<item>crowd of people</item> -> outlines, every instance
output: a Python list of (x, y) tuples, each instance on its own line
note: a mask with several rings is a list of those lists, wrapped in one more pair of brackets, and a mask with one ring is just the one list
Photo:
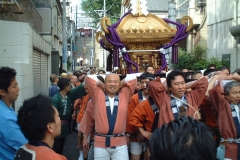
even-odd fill
[(113, 72), (106, 72), (93, 67), (70, 73), (63, 72), (59, 75), (51, 74), (49, 78), (52, 84), (49, 88), (49, 95), (39, 95), (25, 100), (16, 114), (12, 107), (12, 103), (17, 100), (19, 89), (16, 79), (16, 71), (8, 67), (0, 67), (0, 159), (6, 160), (55, 159), (63, 160), (67, 159), (62, 155), (66, 138), (71, 132), (78, 132), (77, 138), (79, 153), (79, 160), (149, 160), (155, 160), (159, 159), (166, 160), (190, 160), (240, 159), (240, 121), (239, 116), (240, 108), (240, 68), (232, 72), (225, 66), (218, 68), (213, 64), (201, 71), (173, 70), (157, 75), (153, 66), (148, 66), (143, 73), (138, 73), (123, 75), (119, 75)]

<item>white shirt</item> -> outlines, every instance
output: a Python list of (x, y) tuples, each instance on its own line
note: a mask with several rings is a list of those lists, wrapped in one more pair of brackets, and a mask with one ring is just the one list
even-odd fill
[(113, 98), (109, 97), (108, 96), (110, 105), (111, 115), (113, 113), (114, 105), (114, 96)]

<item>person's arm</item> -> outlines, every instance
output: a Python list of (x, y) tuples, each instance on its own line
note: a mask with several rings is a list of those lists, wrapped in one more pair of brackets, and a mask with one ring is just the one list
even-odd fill
[(207, 90), (205, 94), (205, 95), (208, 100), (209, 96), (209, 90), (211, 90), (213, 88), (216, 81), (220, 76), (218, 75), (214, 75), (211, 79), (208, 84)]
[(90, 100), (87, 105), (87, 108), (85, 113), (84, 114), (83, 118), (81, 122), (80, 129), (81, 132), (84, 132), (82, 133), (88, 135), (90, 134), (95, 122), (93, 117), (94, 107), (93, 103)]
[(225, 80), (232, 80), (239, 81), (240, 83), (240, 75), (238, 73), (234, 73), (232, 74), (231, 74), (227, 76), (223, 76), (221, 77)]
[(50, 100), (52, 100), (52, 104), (58, 111), (59, 107), (58, 98), (59, 97), (55, 96)]
[(51, 97), (52, 97), (59, 92), (58, 87), (54, 85), (51, 89)]
[(201, 77), (197, 80), (186, 83), (186, 88), (192, 88), (193, 85), (198, 81), (202, 79), (206, 79), (208, 78), (204, 76), (202, 77)]
[(70, 90), (69, 96), (73, 97), (72, 98), (72, 101), (76, 101), (75, 100), (82, 97), (86, 95), (86, 90), (85, 92), (84, 85), (82, 84), (77, 87), (75, 87), (75, 88)]
[(226, 101), (224, 97), (224, 91), (222, 87), (220, 85), (221, 81), (218, 81), (217, 85), (210, 90), (209, 91), (209, 95), (211, 100), (212, 106), (215, 109), (213, 110), (219, 111), (220, 108), (225, 106)]
[(191, 97), (191, 99), (195, 102), (196, 106), (193, 106), (197, 109), (198, 109), (203, 99), (204, 99), (208, 84), (208, 79), (205, 77), (203, 77), (201, 78), (195, 82), (196, 83), (191, 84), (191, 92), (187, 94), (187, 98), (190, 97)]
[(151, 136), (152, 133), (148, 131), (143, 129), (143, 127), (138, 127), (139, 132), (143, 135), (143, 137), (147, 138), (149, 140)]
[(90, 137), (90, 134), (86, 135), (85, 133), (83, 136), (83, 150), (86, 152), (90, 151), (89, 150), (89, 142), (87, 141), (88, 137), (89, 135)]
[(129, 123), (129, 124), (134, 126), (137, 127), (143, 127), (144, 125), (145, 119), (146, 121), (146, 116), (147, 112), (145, 110), (145, 105), (143, 105), (144, 100), (143, 102), (137, 105), (133, 110), (130, 116)]
[(6, 118), (5, 120), (3, 119), (1, 119), (1, 121), (5, 121), (4, 123), (8, 126), (5, 126), (9, 129), (6, 129), (7, 133), (6, 131), (4, 135), (2, 135), (2, 137), (7, 145), (11, 148), (16, 151), (23, 145), (27, 143), (28, 143), (28, 141), (25, 137), (21, 131), (19, 126), (17, 124), (15, 120), (13, 119)]
[(166, 87), (161, 81), (159, 77), (154, 80), (148, 83), (148, 87), (150, 96), (152, 97), (154, 101), (157, 105), (158, 107), (162, 106), (162, 103), (165, 103), (166, 98), (168, 98), (168, 95), (166, 93), (168, 89)]
[(134, 127), (129, 123), (130, 121), (131, 114), (133, 110), (136, 106), (137, 104), (135, 102), (135, 98), (136, 100), (138, 96), (136, 95), (138, 94), (136, 94), (132, 96), (130, 100), (130, 102), (128, 106), (127, 118), (126, 131), (128, 133), (134, 133), (135, 131), (135, 127)]
[(89, 94), (91, 98), (94, 103), (98, 101), (99, 95), (99, 94), (103, 93), (102, 87), (105, 88), (103, 87), (105, 86), (99, 87), (104, 84), (99, 80), (98, 80), (96, 75), (89, 75), (85, 77), (85, 82), (88, 89)]
[[(120, 81), (120, 88), (122, 88), (126, 85), (127, 85), (129, 81), (136, 80), (136, 84), (133, 84), (133, 87), (132, 86), (131, 89), (132, 90), (134, 91), (135, 90), (137, 83), (137, 79), (136, 75), (138, 74), (127, 74), (125, 78), (124, 79)], [(134, 88), (134, 90), (132, 89), (133, 88)]]

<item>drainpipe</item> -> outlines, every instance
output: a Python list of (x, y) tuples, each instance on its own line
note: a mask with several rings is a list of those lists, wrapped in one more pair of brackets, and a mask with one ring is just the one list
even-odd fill
[[(189, 1), (188, 16), (193, 17), (195, 13), (195, 0), (189, 0)], [(189, 45), (188, 50), (191, 50), (191, 52), (194, 48), (193, 43), (194, 45), (194, 38), (193, 33), (192, 31), (189, 35), (188, 39), (190, 40), (190, 47)]]
[[(239, 48), (238, 47), (238, 41), (240, 41), (239, 39), (240, 39), (238, 36), (236, 39), (235, 37), (234, 44), (235, 47), (234, 48), (234, 53), (233, 62), (234, 60), (232, 67), (234, 70), (239, 67), (240, 67), (239, 63), (237, 63), (237, 58), (239, 61), (240, 55), (238, 52)], [(234, 5), (234, 18), (235, 26), (239, 25), (238, 20), (238, 10), (239, 0), (235, 0)]]

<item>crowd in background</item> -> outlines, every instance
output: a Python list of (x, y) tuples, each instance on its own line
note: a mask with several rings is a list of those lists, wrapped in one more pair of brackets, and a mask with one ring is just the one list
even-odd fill
[(157, 75), (153, 66), (148, 66), (143, 73), (120, 75), (113, 72), (106, 72), (95, 67), (80, 70), (72, 73), (64, 71), (59, 75), (51, 74), (50, 78), (51, 84), (48, 97), (40, 95), (25, 100), (16, 115), (11, 106), (18, 96), (19, 89), (16, 79), (16, 71), (8, 67), (0, 67), (0, 159), (35, 159), (66, 159), (62, 154), (67, 136), (72, 132), (78, 132), (78, 136), (79, 160), (92, 159), (101, 160), (120, 160), (175, 159), (194, 159), (198, 160), (209, 159), (240, 159), (240, 121), (239, 116), (240, 108), (240, 68), (232, 72), (225, 66), (218, 68), (213, 64), (206, 67), (207, 69), (199, 71), (177, 70), (170, 70)]

